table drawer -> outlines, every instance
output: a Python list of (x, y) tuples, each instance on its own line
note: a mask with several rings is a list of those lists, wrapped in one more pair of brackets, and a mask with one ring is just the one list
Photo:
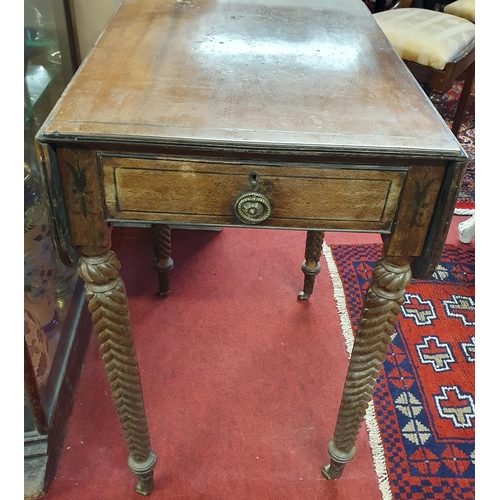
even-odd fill
[(177, 159), (124, 157), (100, 155), (100, 161), (108, 220), (158, 221), (176, 223), (190, 223), (292, 228), (343, 229), (384, 232), (389, 230), (397, 208), (402, 187), (407, 171), (406, 167), (334, 166), (273, 165), (194, 161), (182, 161)]

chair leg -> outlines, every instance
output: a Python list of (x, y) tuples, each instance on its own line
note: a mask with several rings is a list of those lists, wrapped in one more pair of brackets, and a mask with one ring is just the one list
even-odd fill
[(445, 93), (431, 88), (428, 94), (429, 98), (441, 115), (443, 110), (445, 98)]
[(453, 123), (452, 130), (455, 136), (458, 136), (462, 122), (464, 113), (471, 93), (472, 88), (475, 78), (475, 62), (473, 62), (468, 68), (465, 73), (465, 78), (462, 90), (455, 115)]

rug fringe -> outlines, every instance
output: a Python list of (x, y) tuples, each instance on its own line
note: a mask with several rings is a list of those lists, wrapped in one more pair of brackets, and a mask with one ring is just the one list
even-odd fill
[(342, 282), (335, 263), (333, 257), (330, 247), (323, 241), (323, 253), (326, 261), (333, 287), (333, 292), (340, 318), (341, 327), (345, 342), (349, 358), (350, 358), (354, 342), (354, 336), (352, 332), (352, 327), (344, 295)]
[[(382, 494), (382, 500), (393, 500), (393, 496), (391, 491), (381, 434), (376, 418), (373, 401), (370, 400), (367, 410), (365, 420), (368, 432), (370, 448), (371, 448), (373, 461), (379, 484), (379, 489)], [(347, 309), (346, 301), (342, 282), (330, 248), (324, 241), (323, 243), (323, 254), (325, 258), (333, 287), (333, 292), (340, 318), (342, 333), (344, 337), (349, 358), (350, 358), (354, 342), (354, 336), (350, 319)]]

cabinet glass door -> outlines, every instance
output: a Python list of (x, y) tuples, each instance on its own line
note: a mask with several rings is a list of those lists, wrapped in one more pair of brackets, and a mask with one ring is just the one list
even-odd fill
[[(65, 336), (69, 326), (73, 298), (78, 279), (75, 269), (62, 264), (53, 246), (49, 214), (44, 200), (35, 145), (35, 135), (73, 75), (73, 67), (64, 4), (63, 0), (25, 0), (24, 5), (24, 244), (24, 320), (25, 341), (32, 371), (38, 387), (28, 387), (25, 405), (30, 403), (32, 392), (38, 388), (41, 404), (49, 420), (57, 374), (59, 360), (64, 357)], [(25, 415), (33, 415), (31, 411), (25, 411)], [(27, 428), (33, 428), (32, 422)]]

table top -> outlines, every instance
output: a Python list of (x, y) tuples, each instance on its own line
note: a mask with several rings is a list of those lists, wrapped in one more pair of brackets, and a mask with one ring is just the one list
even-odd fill
[(461, 147), (380, 30), (362, 0), (124, 0), (95, 46), (78, 71), (39, 133), (39, 137), (51, 140), (143, 141), (149, 143), (206, 145), (210, 146), (295, 148), (339, 152), (368, 152), (376, 154), (406, 153), (450, 159), (464, 157)]

